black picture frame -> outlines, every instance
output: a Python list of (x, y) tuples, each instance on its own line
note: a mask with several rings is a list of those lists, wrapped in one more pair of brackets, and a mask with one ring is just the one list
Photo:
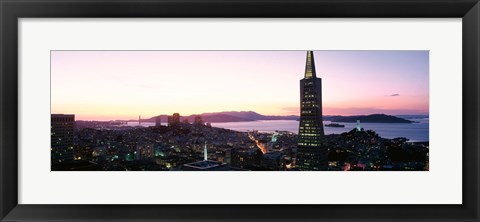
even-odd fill
[[(141, 1), (129, 0), (110, 1), (106, 0), (95, 1), (89, 0), (0, 0), (1, 29), (0, 122), (0, 221), (187, 221), (357, 221), (479, 221), (479, 214), (479, 137), (479, 100), (480, 6), (477, 0), (285, 0), (145, 0)], [(310, 18), (314, 17), (383, 18), (462, 18), (463, 70), (462, 83), (463, 139), (463, 205), (62, 205), (30, 205), (18, 204), (18, 100), (18, 18), (53, 18), (70, 18), (173, 17), (204, 17), (225, 18), (229, 17), (288, 18), (299, 17)]]

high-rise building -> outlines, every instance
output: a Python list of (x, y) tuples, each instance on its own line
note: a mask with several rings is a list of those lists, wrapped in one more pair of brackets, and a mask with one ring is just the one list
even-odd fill
[(319, 170), (328, 170), (328, 149), (324, 146), (322, 141), (324, 136), (322, 108), (322, 83), (321, 78), (317, 78), (316, 74), (314, 56), (313, 51), (308, 51), (307, 53), (305, 73), (304, 78), (300, 82), (300, 104), (301, 110), (299, 127), (298, 142), (296, 160), (296, 168), (300, 170), (312, 171)]
[(63, 162), (67, 160), (73, 160), (74, 156), (73, 149), (73, 141), (74, 131), (75, 117), (74, 115), (56, 114), (51, 114), (51, 163), (55, 164)]
[(153, 144), (143, 144), (136, 147), (135, 158), (138, 160), (151, 160), (155, 158), (155, 150)]
[(161, 127), (161, 118), (162, 117), (159, 116), (155, 117), (155, 126), (159, 127), (160, 125)]
[(179, 113), (175, 113), (170, 117), (169, 115), (168, 120), (168, 126), (174, 126), (179, 124), (180, 122), (180, 115)]
[(204, 124), (204, 123), (201, 116), (200, 115), (196, 115), (194, 119), (194, 125), (197, 126), (203, 126)]

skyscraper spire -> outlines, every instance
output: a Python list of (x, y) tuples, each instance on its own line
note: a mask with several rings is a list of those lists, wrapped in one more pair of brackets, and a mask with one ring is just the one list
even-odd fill
[(305, 75), (305, 79), (314, 78), (316, 78), (315, 62), (314, 59), (313, 51), (308, 51), (307, 54), (306, 62)]

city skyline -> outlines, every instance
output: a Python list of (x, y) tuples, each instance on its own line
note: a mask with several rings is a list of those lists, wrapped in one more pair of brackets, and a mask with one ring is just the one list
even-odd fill
[[(257, 130), (237, 131), (228, 127), (224, 128), (211, 124), (220, 120), (227, 122), (247, 122), (257, 120), (268, 120), (272, 118), (259, 115), (255, 113), (230, 113), (208, 116), (194, 116), (193, 122), (177, 113), (166, 116), (167, 125), (161, 124), (161, 117), (154, 117), (155, 126), (142, 125), (141, 116), (135, 125), (124, 122), (75, 121), (75, 115), (65, 115), (51, 114), (51, 167), (52, 171), (77, 170), (98, 170), (121, 171), (141, 170), (170, 171), (292, 171), (411, 170), (429, 170), (428, 165), (428, 141), (411, 142), (395, 125), (400, 124), (410, 132), (420, 127), (424, 127), (429, 118), (414, 117), (415, 121), (387, 115), (377, 115), (346, 117), (337, 116), (329, 117), (330, 124), (325, 124), (325, 127), (344, 128), (346, 132), (325, 134), (323, 118), (323, 89), (324, 83), (322, 77), (317, 71), (314, 52), (308, 50), (305, 55), (303, 77), (299, 81), (297, 104), (300, 106), (299, 119), (284, 120), (284, 125), (276, 125), (274, 132), (264, 132)], [(175, 76), (180, 80), (180, 84), (170, 84), (180, 89), (165, 97), (162, 104), (169, 104), (176, 99), (176, 92), (196, 94), (188, 85), (181, 82), (191, 82), (191, 76)], [(382, 128), (377, 133), (368, 126), (362, 127), (359, 121), (381, 124)], [(379, 134), (392, 129), (396, 135), (392, 139), (382, 138)], [(287, 130), (290, 124), (298, 126), (298, 134)], [(219, 81), (212, 84), (233, 86), (237, 83)], [(338, 123), (350, 122), (356, 120), (355, 128)], [(224, 94), (230, 100), (236, 100), (229, 91)], [(280, 95), (276, 94), (267, 98), (283, 100)], [(216, 104), (207, 98), (200, 103)], [(205, 82), (194, 82), (206, 88), (213, 85), (204, 85)], [(253, 89), (247, 93), (258, 93), (259, 97), (264, 95)], [(387, 97), (399, 97), (398, 93)], [(354, 81), (358, 85), (362, 85), (361, 81)], [(189, 62), (181, 67), (189, 67)], [(157, 88), (161, 88), (163, 84), (157, 84)], [(264, 64), (263, 60), (255, 64)], [(266, 125), (275, 125), (267, 121)], [(271, 81), (280, 79), (272, 77)], [(160, 103), (153, 99), (154, 104)], [(100, 88), (110, 90), (105, 86)], [(269, 91), (275, 89), (266, 87)], [(189, 101), (179, 101), (185, 103)]]
[[(298, 84), (293, 84), (304, 71), (305, 51), (52, 51), (52, 86), (51, 105), (52, 113), (74, 113), (77, 120), (124, 120), (135, 119), (139, 115), (147, 117), (178, 112), (182, 115), (186, 115), (226, 111), (253, 111), (266, 115), (299, 115), (300, 109), (298, 102)], [(317, 74), (327, 83), (323, 89), (324, 115), (366, 115), (376, 113), (382, 113), (391, 115), (412, 114), (428, 114), (428, 51), (315, 51)]]

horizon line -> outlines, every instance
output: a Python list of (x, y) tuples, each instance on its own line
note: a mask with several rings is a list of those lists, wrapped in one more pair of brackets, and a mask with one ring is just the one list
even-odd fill
[[(350, 114), (346, 115), (338, 114), (334, 114), (322, 115), (322, 117), (325, 116), (365, 116), (379, 114), (393, 116), (429, 116), (429, 114), (390, 114), (380, 113), (376, 112), (378, 113), (362, 114)], [(182, 114), (180, 113), (179, 112), (180, 117), (197, 116), (199, 115), (210, 114), (228, 112), (253, 112), (260, 115), (265, 116), (278, 116), (282, 117), (293, 116), (300, 117), (300, 115), (273, 115), (263, 114), (253, 111), (219, 111), (217, 112), (207, 112), (199, 114), (180, 115)], [(132, 119), (112, 119), (108, 120), (92, 119), (75, 119), (75, 121), (129, 121), (137, 121), (139, 120), (134, 118)], [(161, 114), (152, 116), (145, 118), (140, 118), (140, 120), (144, 120), (164, 115), (169, 116), (171, 116), (176, 113), (171, 113), (173, 114)], [(51, 115), (75, 115), (77, 114), (69, 113), (51, 113)]]

